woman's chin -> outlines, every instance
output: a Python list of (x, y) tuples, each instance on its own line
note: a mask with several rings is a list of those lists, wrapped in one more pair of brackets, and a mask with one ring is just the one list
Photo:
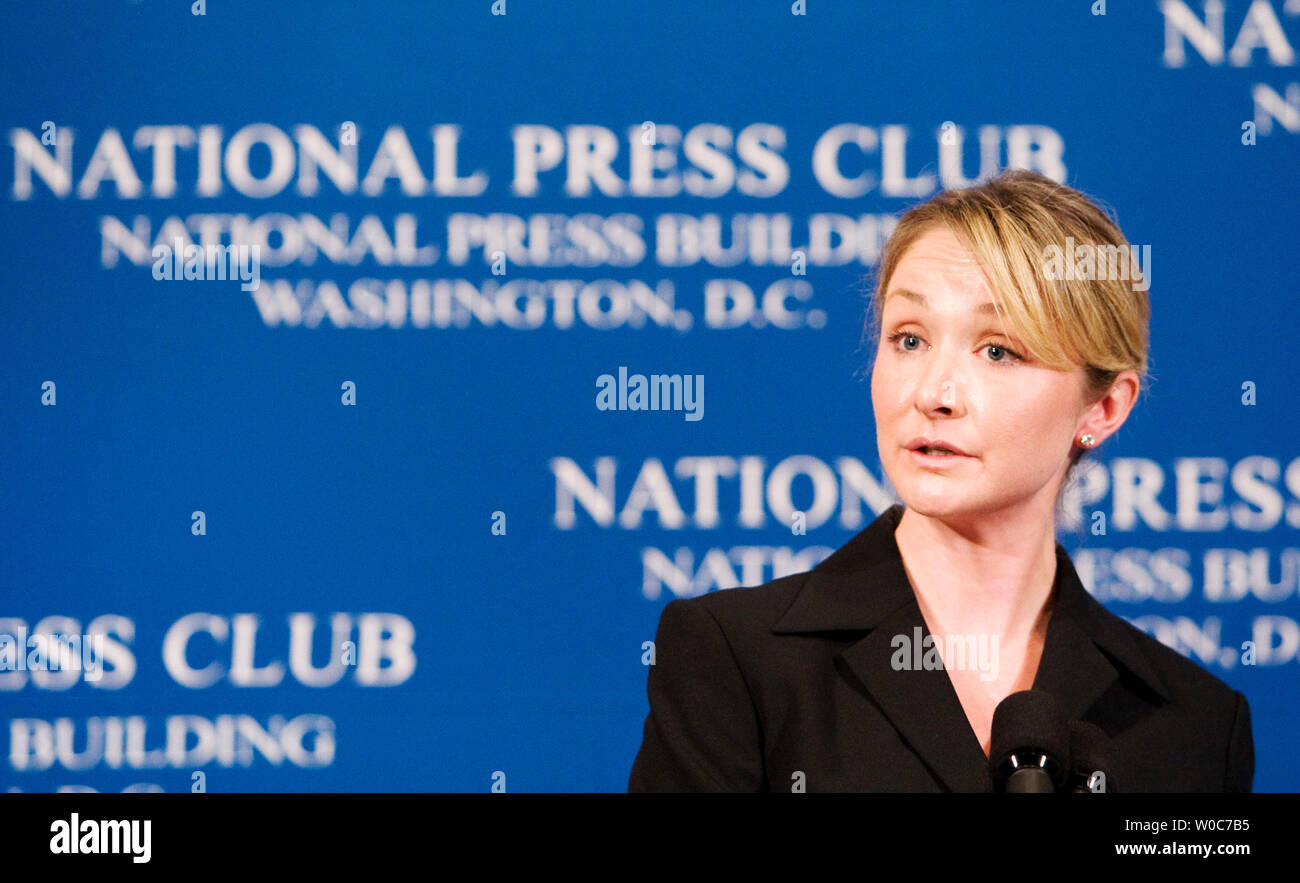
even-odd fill
[(918, 514), (930, 517), (959, 517), (966, 514), (973, 514), (986, 508), (981, 502), (949, 483), (937, 488), (931, 482), (919, 482), (897, 490), (905, 506)]
[(904, 496), (904, 505), (915, 513), (929, 517), (950, 517), (968, 511), (965, 507), (950, 501), (937, 502), (924, 497), (910, 497)]
[(896, 485), (905, 497), (909, 494), (919, 499), (927, 499), (937, 503), (949, 500), (955, 500), (967, 497), (974, 483), (968, 478), (926, 472), (922, 470), (903, 475), (901, 483)]

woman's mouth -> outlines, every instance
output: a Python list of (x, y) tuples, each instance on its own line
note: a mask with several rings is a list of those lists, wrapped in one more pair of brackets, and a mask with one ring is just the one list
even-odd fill
[(910, 440), (906, 446), (909, 450), (929, 456), (941, 457), (946, 456), (969, 456), (965, 450), (949, 440), (940, 438), (917, 437)]
[(910, 459), (919, 465), (934, 468), (943, 468), (955, 466), (971, 458), (971, 457), (943, 443), (932, 444), (926, 443), (915, 443), (908, 448)]
[(971, 458), (966, 456), (952, 453), (945, 453), (931, 454), (921, 450), (909, 451), (911, 458), (916, 465), (927, 468), (940, 469), (955, 468)]

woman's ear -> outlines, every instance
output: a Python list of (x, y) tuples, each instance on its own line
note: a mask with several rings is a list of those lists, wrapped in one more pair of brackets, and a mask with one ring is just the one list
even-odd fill
[(1082, 434), (1090, 434), (1096, 440), (1091, 447), (1095, 447), (1117, 431), (1127, 418), (1135, 404), (1140, 390), (1139, 379), (1135, 371), (1127, 370), (1120, 373), (1112, 383), (1107, 393), (1087, 408), (1084, 413), (1084, 417), (1076, 432), (1076, 441)]

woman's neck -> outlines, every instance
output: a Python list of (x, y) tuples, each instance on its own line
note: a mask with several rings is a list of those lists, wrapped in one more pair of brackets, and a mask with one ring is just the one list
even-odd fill
[(961, 522), (923, 515), (905, 508), (894, 535), (906, 570), (931, 633), (999, 635), (1004, 643), (1018, 644), (1045, 631), (1056, 574), (1055, 529), (1051, 511), (1007, 513)]

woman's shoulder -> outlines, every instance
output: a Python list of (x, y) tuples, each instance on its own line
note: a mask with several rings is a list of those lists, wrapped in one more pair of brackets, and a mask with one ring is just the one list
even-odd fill
[[(1251, 711), (1246, 696), (1197, 662), (1113, 613), (1094, 600), (1099, 623), (1112, 635), (1120, 634), (1164, 693), (1162, 697), (1143, 696), (1152, 705), (1150, 722), (1142, 725), (1149, 752), (1182, 756), (1187, 769), (1197, 768), (1196, 753), (1201, 752), (1200, 769), (1209, 773), (1202, 783), (1211, 790), (1250, 792), (1254, 776), (1254, 743)], [(1220, 648), (1217, 662), (1225, 668), (1242, 662), (1234, 648)], [(1169, 790), (1174, 786), (1166, 782), (1138, 790)], [(1112, 702), (1111, 713), (1122, 717), (1128, 714)], [(1177, 786), (1184, 791), (1190, 787), (1184, 780)], [(1119, 646), (1112, 638), (1108, 643), (1111, 648)]]
[(666, 620), (675, 616), (707, 613), (729, 638), (735, 637), (768, 635), (772, 627), (779, 621), (809, 577), (810, 572), (801, 572), (780, 577), (760, 585), (715, 590), (694, 597), (674, 599), (666, 605), (661, 616)]
[[(1122, 635), (1150, 665), (1174, 702), (1193, 703), (1201, 707), (1216, 706), (1234, 714), (1239, 701), (1244, 701), (1237, 690), (1196, 661), (1134, 625), (1127, 619), (1109, 610), (1094, 599), (1090, 599), (1094, 617), (1108, 629)], [(1218, 649), (1214, 661), (1223, 666), (1242, 664), (1241, 652), (1230, 647)]]

